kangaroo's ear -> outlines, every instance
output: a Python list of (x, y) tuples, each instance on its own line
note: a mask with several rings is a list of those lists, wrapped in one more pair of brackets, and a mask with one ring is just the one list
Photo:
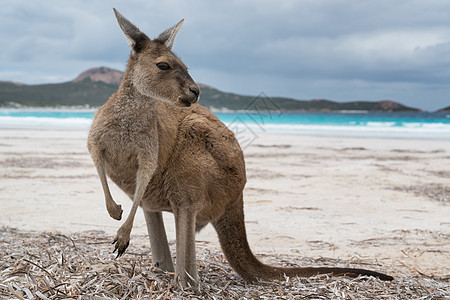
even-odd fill
[(139, 53), (142, 49), (144, 42), (150, 39), (146, 35), (139, 30), (140, 29), (128, 20), (114, 8), (113, 8), (116, 18), (121, 29), (124, 33), (126, 37), (127, 42), (132, 49), (135, 53)]
[(181, 19), (177, 24), (161, 33), (155, 40), (156, 41), (160, 42), (165, 45), (165, 46), (171, 50), (173, 46), (175, 38), (182, 25), (185, 19)]

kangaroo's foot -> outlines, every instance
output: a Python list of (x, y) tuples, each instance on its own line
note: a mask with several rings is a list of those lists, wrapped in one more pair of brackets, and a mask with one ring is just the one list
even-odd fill
[(162, 214), (161, 212), (144, 211), (151, 246), (152, 258), (154, 266), (166, 271), (170, 272), (174, 272), (174, 268), (165, 230), (164, 225)]
[(187, 271), (183, 271), (185, 272), (179, 274), (177, 273), (175, 274), (174, 281), (176, 285), (177, 283), (180, 287), (184, 288), (197, 287), (199, 284), (198, 275), (196, 274), (190, 275)]
[(113, 252), (117, 251), (117, 255), (116, 258), (121, 257), (129, 245), (130, 241), (130, 239), (131, 227), (125, 226), (126, 224), (125, 222), (119, 229), (115, 238), (112, 244), (114, 244), (115, 248)]

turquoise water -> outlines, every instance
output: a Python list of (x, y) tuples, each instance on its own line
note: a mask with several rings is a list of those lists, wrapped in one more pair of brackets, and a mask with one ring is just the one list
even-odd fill
[(223, 122), (231, 122), (237, 115), (245, 121), (258, 121), (276, 124), (309, 124), (320, 125), (343, 126), (367, 126), (376, 125), (373, 123), (379, 123), (380, 126), (398, 127), (409, 126), (425, 126), (428, 124), (432, 124), (446, 126), (450, 125), (450, 113), (306, 113), (283, 113), (263, 114), (251, 113), (216, 113)]
[(0, 118), (4, 117), (25, 118), (55, 118), (60, 119), (79, 118), (92, 119), (95, 113), (94, 111), (87, 111), (79, 110), (81, 111), (73, 110), (38, 110), (26, 109), (22, 110), (18, 109), (7, 109), (1, 110), (0, 108)]
[[(398, 136), (414, 136), (424, 138), (450, 139), (450, 113), (317, 113), (297, 112), (293, 113), (277, 112), (258, 112), (219, 112), (215, 114), (233, 130), (247, 130), (256, 134), (262, 132), (278, 134), (313, 134), (371, 136), (389, 137)], [(93, 110), (48, 110), (26, 109), (0, 109), (0, 129), (22, 129), (87, 130), (95, 113)]]

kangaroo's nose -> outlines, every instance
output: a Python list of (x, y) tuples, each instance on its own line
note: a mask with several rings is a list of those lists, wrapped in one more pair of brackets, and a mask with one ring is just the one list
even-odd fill
[(200, 89), (196, 86), (190, 86), (189, 89), (190, 92), (195, 95), (195, 100), (191, 102), (193, 103), (197, 102), (199, 97), (200, 91)]

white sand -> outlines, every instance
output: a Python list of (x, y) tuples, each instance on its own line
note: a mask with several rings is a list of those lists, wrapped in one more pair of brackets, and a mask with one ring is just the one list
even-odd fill
[[(260, 135), (245, 151), (247, 166), (248, 181), (245, 193), (247, 232), (254, 252), (260, 254), (291, 254), (295, 263), (295, 256), (324, 257), (376, 261), (387, 271), (392, 264), (403, 266), (406, 274), (414, 274), (419, 271), (429, 275), (443, 276), (450, 274), (450, 210), (448, 190), (450, 186), (450, 141), (399, 139), (364, 139), (277, 135)], [(89, 230), (103, 230), (113, 235), (122, 223), (110, 218), (106, 211), (100, 182), (85, 145), (87, 131), (28, 131), (0, 130), (0, 225), (29, 230), (54, 231), (66, 233)], [(115, 185), (111, 184), (113, 198), (124, 207), (124, 216), (128, 214), (132, 202)], [(211, 247), (219, 247), (213, 227), (209, 226), (197, 236), (198, 240), (211, 242)], [(147, 234), (142, 212), (138, 214), (132, 234)], [(165, 214), (166, 226), (170, 240), (174, 239), (173, 215)], [(446, 203), (437, 201), (439, 197), (448, 199)]]

